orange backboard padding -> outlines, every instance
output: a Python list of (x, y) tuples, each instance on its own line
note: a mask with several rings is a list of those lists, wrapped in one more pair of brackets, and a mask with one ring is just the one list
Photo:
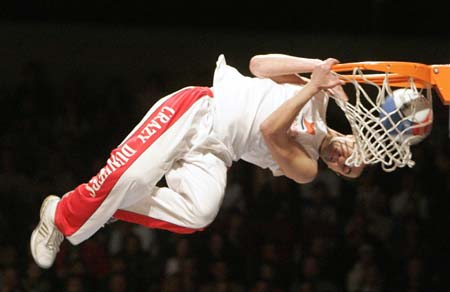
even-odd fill
[(449, 105), (450, 105), (450, 65), (431, 65), (431, 76), (434, 86), (435, 89), (441, 97), (442, 100), (444, 104)]
[(450, 65), (446, 64), (438, 65), (428, 65), (420, 63), (392, 61), (372, 61), (368, 62), (358, 62), (337, 64), (332, 67), (333, 72), (352, 72), (356, 68), (363, 72), (364, 78), (360, 75), (346, 74), (340, 74), (343, 81), (348, 82), (348, 79), (352, 79), (358, 82), (364, 82), (366, 79), (377, 84), (382, 84), (386, 78), (386, 74), (380, 74), (366, 73), (363, 71), (375, 71), (388, 73), (389, 83), (390, 86), (404, 87), (408, 86), (410, 77), (413, 77), (417, 87), (422, 88), (427, 87), (428, 84), (431, 84), (440, 97), (443, 104), (450, 105)]

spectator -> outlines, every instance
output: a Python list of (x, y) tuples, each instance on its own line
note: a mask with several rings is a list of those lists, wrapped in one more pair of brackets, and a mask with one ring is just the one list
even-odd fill
[(373, 291), (380, 292), (385, 291), (383, 286), (382, 277), (379, 269), (376, 263), (375, 255), (373, 247), (369, 245), (365, 244), (360, 247), (358, 251), (359, 256), (352, 268), (347, 275), (347, 284), (346, 288), (348, 292), (352, 292)]
[(38, 267), (31, 258), (28, 263), (25, 276), (22, 281), (22, 285), (25, 291), (36, 292), (51, 292), (53, 288), (51, 281), (47, 278), (42, 269)]
[(230, 291), (237, 292), (245, 292), (244, 287), (237, 283), (234, 279), (230, 277), (229, 270), (227, 263), (223, 260), (217, 260), (210, 263), (209, 268), (209, 273), (211, 276), (210, 280), (203, 285), (201, 287), (199, 291), (202, 292), (212, 292), (221, 291), (226, 292)]
[(337, 287), (330, 281), (325, 278), (322, 274), (322, 269), (318, 260), (315, 256), (307, 255), (301, 263), (301, 269), (297, 279), (293, 283), (290, 288), (290, 292), (294, 292), (301, 291), (304, 289), (314, 288), (314, 292), (338, 292)]
[(25, 292), (25, 291), (20, 282), (20, 277), (19, 272), (15, 267), (11, 266), (7, 266), (1, 270), (0, 279), (0, 291), (5, 292)]

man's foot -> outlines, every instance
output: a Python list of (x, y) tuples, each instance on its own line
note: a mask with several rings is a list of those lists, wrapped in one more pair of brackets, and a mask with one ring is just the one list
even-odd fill
[(56, 207), (60, 199), (58, 196), (50, 195), (46, 197), (41, 206), (40, 213), (40, 221), (39, 223), (32, 233), (30, 243), (31, 253), (37, 265), (46, 269), (52, 266), (59, 250), (60, 245), (64, 239), (63, 235), (57, 228), (54, 223)]

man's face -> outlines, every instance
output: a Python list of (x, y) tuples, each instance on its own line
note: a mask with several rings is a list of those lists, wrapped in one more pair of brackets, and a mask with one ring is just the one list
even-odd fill
[(334, 137), (330, 139), (328, 144), (323, 146), (321, 150), (321, 155), (322, 159), (327, 165), (327, 166), (338, 174), (344, 176), (351, 178), (355, 178), (359, 176), (362, 172), (365, 166), (363, 165), (356, 167), (352, 167), (345, 164), (345, 162), (352, 152), (355, 144), (354, 136), (350, 135), (345, 136), (340, 136)]

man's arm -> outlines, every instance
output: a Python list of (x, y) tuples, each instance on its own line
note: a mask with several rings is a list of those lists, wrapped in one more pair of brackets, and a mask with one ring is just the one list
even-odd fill
[(311, 72), (315, 66), (321, 63), (323, 60), (298, 57), (282, 54), (266, 54), (264, 55), (257, 55), (251, 58), (249, 66), (251, 72), (254, 76), (262, 78), (269, 78), (279, 83), (285, 83), (304, 84), (308, 81), (297, 74)]
[(303, 148), (289, 136), (288, 131), (292, 123), (301, 109), (310, 98), (318, 93), (323, 89), (328, 89), (340, 85), (341, 81), (331, 71), (331, 66), (339, 62), (334, 59), (328, 59), (315, 66), (309, 82), (291, 98), (284, 103), (270, 115), (266, 119), (261, 125), (260, 129), (267, 145), (274, 159), (278, 164), (285, 175), (290, 178), (299, 183), (306, 183), (312, 181), (317, 174), (318, 168), (317, 161), (311, 158)]

